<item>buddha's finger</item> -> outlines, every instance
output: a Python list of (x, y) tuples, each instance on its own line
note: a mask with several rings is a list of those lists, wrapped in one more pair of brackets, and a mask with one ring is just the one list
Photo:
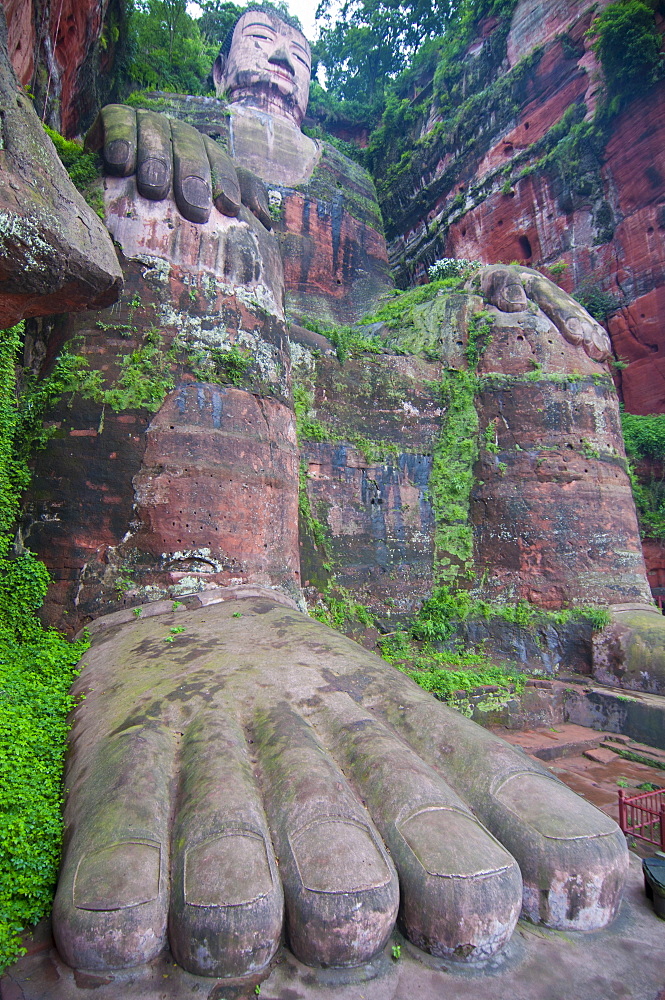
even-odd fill
[(151, 200), (164, 200), (170, 191), (173, 171), (172, 167), (173, 157), (170, 122), (166, 116), (149, 111), (139, 110), (137, 114), (137, 187), (140, 194)]
[(174, 172), (173, 183), (174, 195), (177, 206), (182, 215), (191, 222), (202, 224), (208, 221), (212, 207), (211, 170), (208, 158), (201, 134), (193, 127), (177, 120), (171, 120)]
[(212, 191), (212, 197), (216, 207), (221, 213), (230, 217), (237, 217), (241, 206), (241, 194), (236, 169), (231, 159), (222, 147), (207, 135), (203, 135), (203, 140), (210, 164)]
[(86, 149), (102, 149), (105, 168), (107, 173), (117, 176), (129, 176), (135, 172), (137, 160), (137, 123), (135, 109), (121, 105), (107, 105), (100, 112), (86, 138)]

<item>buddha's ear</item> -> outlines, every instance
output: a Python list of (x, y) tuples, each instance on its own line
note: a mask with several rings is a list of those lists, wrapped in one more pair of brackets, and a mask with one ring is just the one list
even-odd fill
[(218, 96), (224, 91), (224, 78), (227, 62), (227, 58), (226, 54), (220, 53), (217, 57), (213, 65), (212, 72), (213, 80), (215, 87)]

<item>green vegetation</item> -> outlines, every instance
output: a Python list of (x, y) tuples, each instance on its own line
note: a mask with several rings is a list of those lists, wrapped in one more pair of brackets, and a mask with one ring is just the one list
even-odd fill
[(438, 586), (414, 619), (410, 629), (411, 636), (419, 641), (442, 642), (451, 638), (464, 620), (477, 618), (484, 619), (500, 618), (506, 622), (527, 629), (545, 625), (564, 625), (574, 620), (587, 621), (596, 632), (610, 624), (610, 614), (605, 608), (587, 606), (556, 611), (547, 611), (522, 600), (512, 603), (491, 602), (473, 597), (469, 591), (456, 589), (446, 586)]
[(476, 378), (473, 372), (449, 369), (443, 372), (439, 388), (445, 415), (441, 431), (434, 448), (429, 489), (435, 517), (435, 579), (440, 583), (451, 583), (460, 576), (471, 578), (474, 572), (473, 555), (473, 533), (469, 518), (470, 496), (474, 481), (473, 466), (479, 455), (478, 432), (478, 417), (475, 405)]
[(605, 8), (593, 22), (591, 32), (596, 37), (592, 47), (601, 62), (610, 98), (621, 104), (636, 94), (643, 94), (648, 86), (662, 77), (664, 65), (661, 49), (662, 39), (655, 22), (655, 11), (663, 13), (665, 5), (657, 0), (617, 0)]
[[(125, 74), (132, 89), (157, 90), (189, 94), (202, 94), (208, 90), (207, 80), (219, 47), (219, 40), (210, 38), (187, 12), (187, 0), (132, 0), (127, 27), (129, 53)], [(236, 7), (228, 21), (229, 25), (235, 20)], [(205, 3), (200, 6), (213, 6)]]
[(80, 143), (68, 140), (55, 131), (44, 124), (43, 128), (53, 143), (60, 159), (68, 173), (75, 187), (79, 190), (90, 207), (103, 219), (104, 215), (104, 207), (101, 187), (102, 165), (101, 156), (93, 152), (86, 152)]
[(227, 349), (217, 348), (200, 348), (188, 354), (188, 364), (193, 374), (202, 381), (217, 384), (230, 384), (236, 386), (242, 385), (252, 361), (250, 351), (240, 349), (236, 344)]
[(15, 545), (14, 530), (22, 492), (29, 482), (27, 463), (30, 448), (47, 440), (39, 425), (48, 392), (34, 390), (34, 383), (26, 379), (21, 396), (17, 394), (16, 366), (22, 341), (21, 325), (3, 333), (0, 345), (0, 693), (0, 772), (3, 776), (0, 797), (0, 970), (21, 954), (19, 932), (37, 921), (49, 910), (58, 867), (62, 831), (61, 810), (61, 779), (67, 729), (66, 716), (74, 703), (68, 693), (78, 661), (87, 647), (87, 642), (70, 643), (54, 630), (43, 628), (35, 615), (44, 600), (49, 579), (46, 567), (29, 552)]
[(610, 314), (616, 311), (619, 307), (619, 303), (616, 298), (611, 294), (602, 290), (598, 285), (586, 283), (580, 286), (576, 291), (574, 296), (589, 313), (594, 318), (600, 322), (604, 322)]
[[(348, 358), (355, 358), (363, 354), (377, 354), (382, 352), (384, 348), (383, 340), (377, 335), (369, 335), (359, 327), (346, 325), (332, 326), (311, 317), (306, 317), (301, 320), (303, 327), (328, 339), (335, 349), (339, 361), (342, 365)], [(363, 318), (363, 325), (371, 321)]]
[(470, 370), (475, 371), (482, 355), (491, 342), (492, 323), (490, 311), (482, 310), (475, 313), (469, 320), (467, 334), (467, 345), (465, 349), (465, 356)]
[(429, 281), (433, 282), (449, 278), (456, 278), (466, 280), (474, 274), (483, 264), (478, 261), (473, 261), (462, 258), (444, 258), (436, 260), (428, 269)]
[(665, 414), (639, 415), (622, 412), (621, 416), (624, 439), (629, 465), (628, 469), (640, 527), (641, 534), (645, 537), (665, 540), (665, 482), (661, 468), (659, 475), (652, 471), (648, 479), (638, 477), (634, 464), (642, 459), (661, 465), (665, 460)]
[(460, 692), (473, 690), (488, 685), (498, 688), (489, 703), (477, 706), (489, 708), (503, 704), (508, 696), (522, 692), (527, 676), (516, 668), (491, 662), (485, 653), (460, 647), (460, 640), (456, 638), (463, 623), (468, 620), (485, 620), (500, 619), (532, 633), (537, 629), (549, 626), (562, 626), (574, 621), (585, 622), (596, 632), (610, 623), (609, 611), (600, 607), (583, 607), (550, 612), (522, 600), (512, 603), (491, 602), (473, 597), (470, 592), (440, 585), (413, 618), (407, 628), (386, 636), (380, 644), (382, 656), (408, 675), (422, 687), (468, 714), (473, 708), (460, 696)]
[(647, 459), (659, 461), (665, 461), (665, 414), (639, 415), (622, 411), (621, 418), (624, 441), (627, 454), (632, 460)]
[(299, 441), (324, 441), (332, 439), (330, 433), (321, 422), (311, 416), (311, 412), (314, 404), (314, 394), (299, 383), (294, 383), (293, 388), (293, 396), (296, 419), (297, 436)]
[(432, 281), (427, 284), (417, 286), (404, 292), (396, 292), (393, 297), (387, 300), (376, 312), (363, 317), (362, 324), (367, 325), (378, 322), (384, 323), (392, 329), (398, 329), (402, 332), (405, 326), (410, 323), (412, 319), (411, 315), (413, 307), (430, 301), (443, 291), (449, 292), (463, 287), (464, 279), (458, 276), (451, 276), (443, 279)]
[(305, 463), (301, 461), (299, 472), (299, 492), (298, 505), (300, 526), (302, 531), (307, 533), (315, 545), (325, 556), (329, 556), (329, 532), (326, 526), (313, 515), (311, 508), (307, 486), (307, 469)]
[[(302, 132), (310, 138), (329, 143), (341, 153), (361, 165), (364, 165), (364, 157), (363, 150), (355, 143), (340, 139), (333, 135), (320, 125), (318, 124), (312, 126), (302, 126)], [(312, 117), (312, 112), (308, 105), (308, 114)], [(318, 84), (313, 82), (312, 87), (318, 87)]]
[(319, 621), (339, 631), (344, 631), (349, 625), (358, 624), (368, 627), (374, 625), (374, 617), (362, 603), (356, 601), (348, 590), (335, 581), (331, 579), (326, 586), (317, 605), (310, 610), (310, 615)]
[(412, 628), (410, 632), (400, 631), (386, 637), (380, 644), (381, 656), (398, 669), (405, 673), (425, 690), (431, 693), (469, 715), (469, 703), (462, 696), (463, 692), (472, 692), (485, 686), (496, 687), (497, 702), (523, 690), (527, 676), (515, 668), (491, 663), (484, 654), (456, 647), (452, 649), (441, 648), (427, 641), (414, 641)]

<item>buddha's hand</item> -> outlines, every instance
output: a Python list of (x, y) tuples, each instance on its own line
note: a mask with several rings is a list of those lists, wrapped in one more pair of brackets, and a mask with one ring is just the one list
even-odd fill
[(473, 962), (489, 958), (509, 939), (520, 913), (555, 928), (601, 928), (614, 917), (620, 904), (628, 858), (625, 840), (615, 822), (578, 797), (538, 763), (433, 698), (392, 667), (333, 630), (280, 603), (271, 594), (209, 604), (187, 597), (175, 612), (168, 601), (145, 607), (140, 617), (125, 611), (93, 624), (94, 637), (75, 691), (83, 698), (75, 711), (66, 781), (65, 849), (53, 916), (56, 943), (67, 964), (84, 969), (114, 969), (148, 962), (168, 945), (176, 961), (194, 974), (219, 977), (255, 976), (266, 968), (283, 937), (299, 959), (310, 966), (357, 966), (383, 950), (398, 916), (403, 933), (417, 946), (437, 956)]
[(482, 269), (479, 274), (481, 291), (488, 302), (504, 312), (519, 312), (528, 310), (530, 300), (538, 306), (559, 331), (566, 341), (575, 346), (582, 346), (589, 357), (600, 362), (612, 358), (612, 348), (607, 332), (580, 304), (558, 286), (537, 271), (517, 265), (492, 265)]
[(213, 205), (223, 214), (233, 217), (238, 215), (241, 204), (245, 204), (266, 227), (270, 229), (270, 216), (267, 195), (263, 183), (249, 171), (236, 167), (222, 146), (190, 125), (162, 114), (121, 105), (108, 105), (101, 110), (86, 138), (86, 148), (102, 151), (105, 169), (108, 174), (123, 177), (135, 174), (139, 194), (151, 200), (164, 200), (172, 192), (179, 211), (189, 221), (201, 224), (208, 221)]

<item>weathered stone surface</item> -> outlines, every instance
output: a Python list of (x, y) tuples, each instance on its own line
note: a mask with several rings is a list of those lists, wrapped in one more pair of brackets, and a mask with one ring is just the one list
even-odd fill
[[(314, 374), (313, 413), (334, 440), (318, 442), (302, 441), (301, 448), (307, 467), (307, 491), (313, 513), (328, 529), (337, 579), (376, 613), (413, 613), (431, 590), (433, 578), (433, 516), (428, 497), (432, 447), (437, 434), (440, 403), (430, 382), (437, 378), (438, 365), (419, 358), (386, 355), (348, 359), (342, 366), (335, 356), (313, 357), (293, 351), (295, 378), (307, 385)], [(322, 589), (328, 574), (321, 565), (327, 561), (304, 532), (301, 538), (301, 560), (304, 588)]]
[(121, 284), (121, 271), (106, 229), (73, 186), (27, 97), (21, 93), (7, 57), (4, 16), (0, 10), (0, 112), (2, 132), (2, 148), (0, 152), (0, 251), (2, 255), (0, 270), (0, 328), (5, 328), (25, 317), (107, 305), (116, 300)]
[[(537, 159), (545, 149), (538, 146), (568, 111), (588, 120), (596, 109), (601, 74), (587, 32), (593, 14), (607, 5), (607, 0), (590, 9), (586, 3), (568, 0), (546, 3), (521, 0), (514, 12), (507, 40), (506, 61), (497, 61), (491, 76), (500, 82), (527, 57), (535, 61), (522, 80), (510, 93), (519, 108), (499, 96), (494, 106), (491, 86), (487, 92), (488, 111), (471, 138), (464, 130), (451, 146), (447, 131), (429, 145), (426, 160), (396, 176), (382, 204), (387, 221), (390, 256), (401, 283), (425, 277), (425, 266), (438, 257), (463, 257), (491, 262), (517, 260), (533, 266), (566, 265), (557, 279), (567, 291), (603, 291), (610, 308), (609, 327), (615, 354), (629, 363), (618, 379), (627, 410), (640, 413), (665, 411), (665, 372), (661, 358), (664, 347), (658, 318), (665, 307), (665, 243), (663, 239), (665, 178), (658, 164), (665, 139), (665, 87), (662, 82), (642, 97), (637, 95), (612, 122), (602, 150), (584, 149), (573, 164), (541, 166)], [(480, 33), (466, 55), (471, 75), (492, 37)], [(431, 130), (439, 119), (435, 108), (426, 127)]]
[(627, 476), (616, 393), (606, 368), (563, 339), (546, 318), (527, 313), (507, 313), (493, 310), (493, 338), (478, 366), (484, 380), (477, 399), (482, 441), (494, 432), (494, 452), (482, 447), (471, 504), (478, 569), (487, 573), (483, 587), (487, 595), (525, 597), (546, 608), (566, 604), (650, 600), (630, 484)]
[[(130, 594), (179, 594), (220, 584), (249, 583), (298, 589), (299, 571), (297, 532), (298, 459), (293, 414), (288, 402), (288, 345), (282, 309), (283, 287), (281, 265), (275, 240), (245, 208), (233, 219), (212, 210), (212, 219), (203, 226), (185, 221), (172, 202), (150, 202), (135, 196), (134, 178), (107, 180), (108, 225), (124, 251), (125, 290), (118, 308), (73, 319), (50, 335), (49, 350), (54, 353), (73, 337), (80, 338), (75, 348), (119, 395), (111, 403), (78, 397), (74, 407), (63, 401), (50, 416), (58, 432), (38, 459), (26, 514), (29, 543), (44, 558), (54, 577), (45, 616), (69, 627)], [(233, 346), (243, 363), (236, 388), (225, 374), (223, 360)], [(131, 378), (146, 380), (150, 391), (138, 396)]]
[(309, 317), (334, 325), (350, 323), (375, 308), (381, 295), (391, 288), (383, 228), (374, 186), (367, 172), (332, 147), (306, 137), (294, 123), (241, 104), (223, 105), (221, 101), (170, 94), (158, 94), (168, 115), (191, 124), (206, 135), (224, 143), (236, 163), (252, 171), (265, 183), (273, 210), (272, 226), (278, 234), (284, 267), (286, 306), (289, 316), (297, 321)]
[(278, 13), (255, 10), (241, 16), (235, 26), (229, 51), (220, 53), (214, 65), (213, 76), (218, 97), (228, 93), (231, 103), (246, 104), (270, 115), (289, 120), (299, 127), (304, 116), (308, 101), (311, 69), (310, 45), (300, 30), (282, 20)]
[[(508, 59), (511, 67), (533, 51), (536, 47), (550, 43), (557, 38), (589, 10), (585, 0), (535, 0), (520, 0), (513, 15), (507, 48)], [(602, 10), (611, 0), (598, 0), (597, 9)]]
[(336, 325), (352, 323), (375, 308), (382, 294), (393, 287), (389, 273), (382, 223), (371, 178), (364, 170), (330, 146), (324, 145), (312, 174), (300, 181), (276, 186), (265, 178), (270, 190), (277, 190), (282, 198), (283, 217), (276, 223), (284, 262), (287, 310), (296, 320), (311, 317)]
[[(399, 871), (402, 927), (416, 944), (435, 954), (467, 961), (490, 956), (510, 937), (522, 901), (530, 919), (560, 928), (596, 929), (612, 919), (620, 902), (627, 861), (626, 843), (614, 823), (577, 798), (539, 765), (430, 697), (400, 673), (335, 632), (266, 596), (203, 605), (199, 599), (121, 625), (117, 615), (98, 621), (75, 692), (87, 694), (75, 710), (67, 775), (66, 852), (52, 920), (57, 944), (69, 964), (99, 971), (146, 962), (164, 946), (167, 929), (175, 954), (188, 970), (209, 976), (250, 975), (263, 970), (276, 944), (281, 918), (280, 879), (284, 887), (287, 942), (308, 965), (356, 966), (383, 948), (397, 914)], [(219, 838), (245, 863), (206, 875), (206, 866), (220, 853)], [(231, 950), (220, 951), (212, 939), (220, 930)], [(134, 876), (118, 880), (117, 868)], [(172, 888), (166, 874), (173, 863)], [(271, 840), (279, 865), (273, 865)]]
[(2, 0), (8, 26), (8, 46), (10, 59), (20, 83), (32, 91), (41, 118), (54, 128), (70, 137), (89, 126), (100, 105), (108, 98), (116, 49), (124, 43), (123, 33), (126, 11), (121, 0), (64, 0), (55, 4), (49, 0)]
[(599, 683), (655, 694), (665, 694), (665, 619), (658, 608), (640, 610), (614, 611), (612, 624), (593, 638), (593, 676)]
[[(436, 525), (432, 507), (432, 455), (449, 416), (437, 385), (443, 370), (465, 368), (475, 313), (492, 326), (479, 362), (475, 398), (478, 451), (470, 497), (474, 586), (485, 597), (501, 600), (526, 599), (545, 608), (650, 599), (630, 483), (626, 471), (617, 397), (607, 366), (585, 353), (607, 355), (607, 336), (596, 324), (569, 313), (562, 291), (540, 277), (535, 288), (532, 271), (503, 268), (504, 284), (490, 267), (482, 272), (480, 284), (502, 307), (490, 306), (474, 293), (442, 293), (416, 307), (416, 321), (384, 331), (384, 353), (339, 363), (335, 357), (308, 358), (303, 352), (295, 368), (296, 377), (313, 390), (312, 417), (321, 424), (323, 441), (304, 444), (309, 470), (307, 487), (313, 513), (329, 530), (338, 579), (374, 611), (384, 614), (412, 612), (437, 577), (436, 561), (460, 562), (443, 537), (435, 554)], [(495, 635), (497, 651), (549, 669), (564, 655), (560, 639), (550, 635), (539, 655), (516, 635)], [(304, 544), (303, 579), (321, 588), (325, 558)], [(588, 648), (576, 652), (576, 662), (590, 664)], [(459, 583), (470, 585), (460, 565)], [(488, 635), (480, 624), (475, 637)], [(514, 288), (505, 284), (522, 275)], [(527, 294), (542, 301), (542, 310)]]

